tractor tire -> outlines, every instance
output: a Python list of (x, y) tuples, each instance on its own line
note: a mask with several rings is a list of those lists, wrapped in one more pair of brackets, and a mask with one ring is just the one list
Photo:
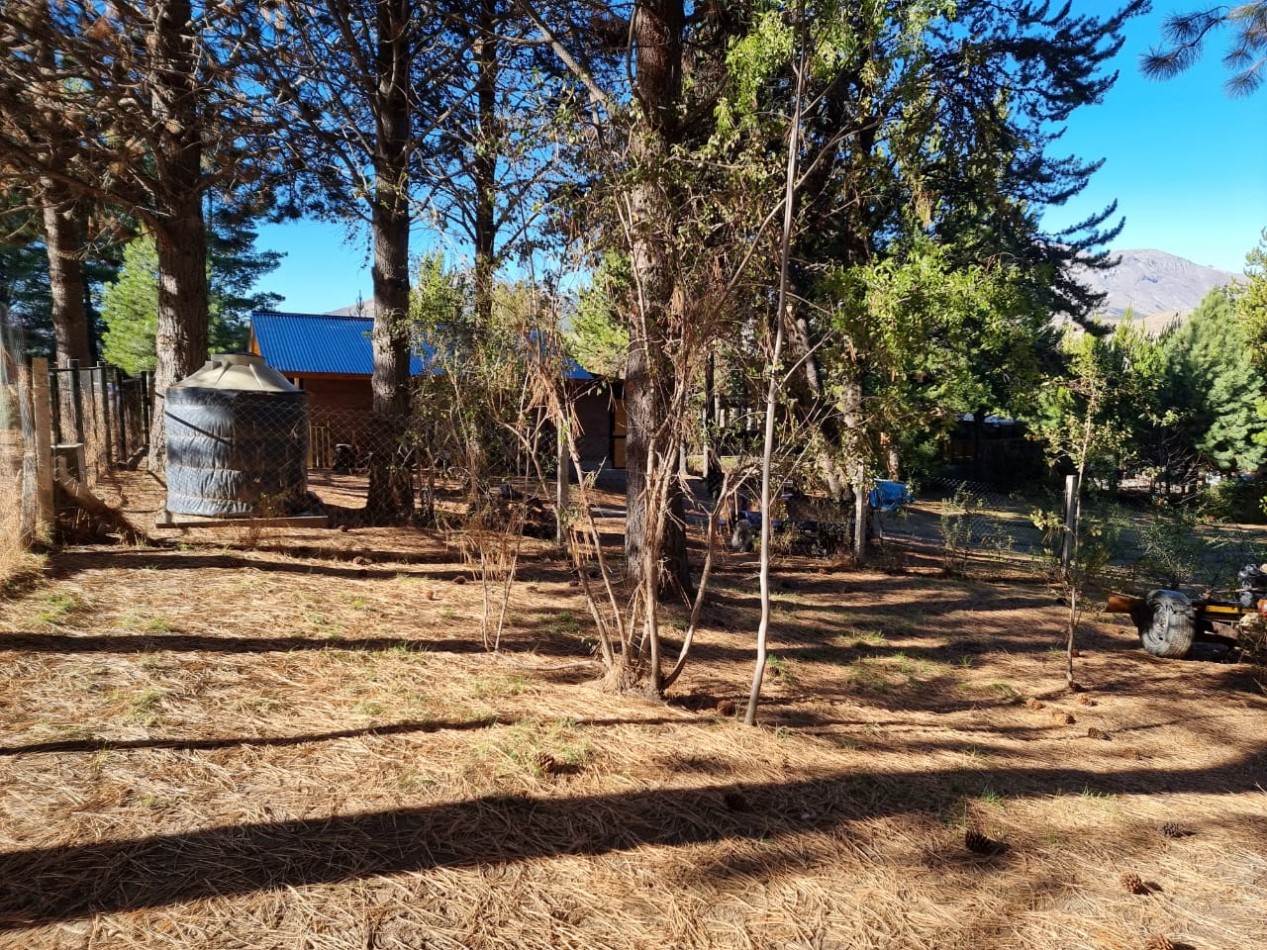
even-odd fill
[(1147, 608), (1142, 614), (1138, 628), (1142, 645), (1147, 652), (1160, 658), (1182, 658), (1188, 655), (1196, 635), (1196, 611), (1188, 597), (1177, 591), (1161, 589), (1150, 592), (1146, 599)]

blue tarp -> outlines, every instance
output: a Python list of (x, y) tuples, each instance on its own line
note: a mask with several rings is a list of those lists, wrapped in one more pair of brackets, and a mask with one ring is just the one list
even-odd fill
[(869, 503), (872, 509), (884, 512), (898, 511), (901, 507), (914, 501), (914, 496), (906, 483), (886, 480), (875, 480), (875, 486), (869, 494)]

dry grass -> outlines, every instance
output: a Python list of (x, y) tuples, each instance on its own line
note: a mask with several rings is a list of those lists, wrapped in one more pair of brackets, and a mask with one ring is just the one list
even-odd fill
[[(543, 542), (526, 541), (501, 654), (485, 653), (479, 633), (480, 594), (455, 544), (438, 534), (358, 528), (321, 532), (268, 529), (258, 538), (191, 531), (171, 550), (87, 547), (54, 556), (46, 582), (0, 605), (0, 947), (610, 948), (1143, 948), (1153, 936), (1205, 950), (1267, 946), (1267, 797), (1262, 790), (1267, 699), (1241, 666), (1150, 659), (1123, 627), (1094, 624), (1077, 671), (1095, 706), (1064, 691), (1059, 643), (1063, 613), (1052, 592), (1034, 584), (957, 582), (916, 561), (900, 575), (838, 571), (807, 559), (779, 564), (774, 655), (761, 729), (744, 729), (733, 712), (751, 672), (752, 556), (726, 557), (701, 635), (700, 652), (671, 704), (596, 692), (585, 609), (566, 567)], [(149, 504), (150, 490), (129, 486), (134, 516)], [(1007, 848), (969, 850), (970, 831)]]

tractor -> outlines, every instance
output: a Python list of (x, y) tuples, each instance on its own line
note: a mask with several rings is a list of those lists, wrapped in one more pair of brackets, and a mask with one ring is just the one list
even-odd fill
[[(1236, 648), (1244, 631), (1267, 621), (1267, 565), (1245, 565), (1238, 575), (1240, 588), (1234, 600), (1207, 598), (1193, 599), (1178, 591), (1169, 589), (1155, 589), (1143, 597), (1115, 594), (1109, 595), (1106, 612), (1129, 614), (1139, 633), (1142, 645), (1147, 652), (1162, 658), (1182, 658), (1187, 656), (1195, 642), (1212, 642)], [(1216, 627), (1226, 629), (1225, 633), (1216, 632)]]

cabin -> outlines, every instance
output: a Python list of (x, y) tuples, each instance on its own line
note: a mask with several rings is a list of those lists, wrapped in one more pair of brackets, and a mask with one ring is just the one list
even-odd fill
[[(373, 403), (371, 383), (373, 367), (371, 340), (373, 318), (355, 313), (310, 314), (259, 310), (250, 316), (249, 352), (260, 357), (293, 384), (308, 393), (313, 467), (328, 467), (336, 444), (354, 444), (369, 422)], [(569, 358), (564, 369), (565, 380), (574, 397), (579, 426), (578, 449), (584, 470), (624, 468), (624, 415), (616, 384), (593, 375)], [(410, 355), (410, 376), (415, 378), (443, 371), (436, 365), (434, 348), (425, 343)]]

